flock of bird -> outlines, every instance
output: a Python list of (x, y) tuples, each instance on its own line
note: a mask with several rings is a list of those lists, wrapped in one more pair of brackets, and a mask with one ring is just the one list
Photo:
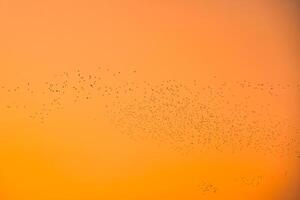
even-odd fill
[[(196, 80), (187, 82), (176, 80), (167, 80), (151, 82), (138, 80), (136, 69), (125, 73), (125, 79), (121, 71), (114, 72), (108, 68), (100, 67), (90, 74), (79, 70), (61, 73), (51, 80), (35, 86), (30, 81), (14, 87), (0, 86), (2, 96), (7, 98), (10, 102), (6, 102), (4, 97), (1, 103), (4, 108), (11, 110), (22, 110), (28, 112), (28, 117), (45, 124), (49, 115), (57, 110), (61, 110), (71, 101), (75, 103), (84, 103), (88, 104), (91, 99), (96, 100), (98, 106), (105, 108), (105, 113), (98, 113), (109, 118), (114, 126), (125, 134), (134, 139), (153, 140), (163, 144), (170, 145), (175, 151), (205, 151), (209, 150), (218, 151), (224, 151), (228, 150), (233, 152), (251, 149), (258, 152), (267, 152), (275, 155), (294, 154), (299, 144), (299, 126), (289, 121), (289, 119), (276, 114), (274, 110), (278, 103), (275, 99), (280, 99), (288, 90), (298, 94), (300, 90), (300, 85), (284, 84), (277, 84), (265, 82), (258, 83), (247, 81), (218, 82), (210, 85), (206, 85)], [(25, 102), (27, 97), (36, 100), (32, 103)], [(22, 98), (22, 102), (17, 101)]]
[(244, 184), (243, 185), (252, 187), (256, 187), (262, 184), (263, 180), (263, 176), (254, 176), (250, 177), (242, 176), (244, 177), (240, 177), (240, 182)]
[[(282, 149), (288, 150), (287, 144), (292, 145), (296, 143), (296, 138), (287, 138), (292, 135), (285, 133), (293, 131), (297, 131), (297, 126), (293, 127), (287, 121), (275, 119), (272, 115), (271, 105), (265, 105), (265, 102), (257, 102), (253, 107), (251, 103), (251, 97), (247, 96), (243, 99), (240, 99), (241, 95), (233, 96), (228, 97), (226, 93), (232, 90), (222, 86), (219, 88), (192, 86), (184, 85), (175, 81), (167, 81), (157, 85), (144, 84), (141, 91), (137, 91), (134, 99), (127, 102), (121, 101), (116, 102), (116, 104), (109, 112), (118, 125), (127, 134), (135, 138), (139, 137), (146, 138), (169, 143), (178, 149), (189, 149), (194, 148), (198, 150), (202, 148), (207, 149), (212, 148), (219, 151), (230, 146), (233, 151), (240, 151), (244, 149), (267, 150), (278, 155), (283, 152)], [(138, 96), (143, 93), (141, 97)]]
[[(263, 176), (259, 175), (257, 176), (245, 176), (237, 177), (235, 181), (235, 184), (239, 184), (245, 187), (249, 187), (252, 188), (261, 186), (263, 183)], [(211, 181), (209, 181), (204, 179), (198, 183), (198, 189), (201, 193), (203, 195), (218, 194), (216, 193), (221, 192), (218, 184), (214, 183)]]
[(202, 194), (203, 195), (212, 194), (216, 194), (218, 190), (218, 187), (214, 184), (210, 182), (206, 181), (204, 181), (202, 180), (198, 186), (199, 189)]
[[(114, 72), (107, 68), (100, 67), (92, 73), (88, 73), (78, 70), (71, 72), (66, 72), (56, 75), (53, 79), (38, 85), (28, 82), (12, 87), (0, 85), (0, 109), (23, 112), (30, 119), (46, 124), (48, 116), (59, 110), (63, 110), (66, 105), (71, 103), (83, 105), (90, 105), (92, 100), (97, 103), (92, 106), (98, 106), (103, 108), (99, 116), (108, 118), (112, 125), (132, 139), (137, 140), (151, 140), (163, 145), (168, 145), (175, 151), (182, 152), (197, 151), (240, 152), (244, 150), (270, 154), (278, 156), (291, 155), (299, 158), (300, 156), (296, 149), (300, 147), (299, 139), (300, 135), (298, 124), (274, 110), (286, 94), (300, 94), (300, 85), (278, 84), (264, 82), (258, 83), (247, 81), (218, 82), (206, 85), (197, 80), (193, 81), (165, 80), (152, 82), (138, 80), (136, 69), (124, 74), (120, 71)], [(219, 193), (219, 187), (211, 182), (203, 181), (197, 187), (203, 195)], [(262, 184), (262, 176), (255, 177), (239, 177), (238, 182), (249, 187), (256, 187)]]

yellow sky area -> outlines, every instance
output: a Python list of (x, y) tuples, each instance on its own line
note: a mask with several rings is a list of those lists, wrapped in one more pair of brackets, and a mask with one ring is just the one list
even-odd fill
[[(295, 43), (295, 22), (288, 7), (279, 3), (264, 1), (258, 1), (231, 3), (221, 0), (208, 2), (204, 1), (142, 1), (89, 1), (32, 1), (1, 0), (1, 47), (2, 63), (1, 72), (6, 72), (8, 78), (29, 76), (36, 73), (47, 77), (50, 72), (55, 72), (80, 66), (88, 70), (92, 67), (101, 65), (125, 69), (132, 66), (142, 69), (145, 74), (142, 78), (149, 77), (149, 73), (159, 77), (197, 78), (202, 79), (208, 75), (216, 74), (228, 79), (240, 77), (263, 80), (267, 77), (277, 80), (289, 80), (294, 71), (296, 55), (293, 50)], [(288, 65), (290, 69), (281, 70)]]

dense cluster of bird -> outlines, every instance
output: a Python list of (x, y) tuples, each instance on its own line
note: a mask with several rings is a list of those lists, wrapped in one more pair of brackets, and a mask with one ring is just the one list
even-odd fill
[[(196, 80), (192, 81), (167, 80), (151, 82), (138, 80), (136, 70), (124, 74), (120, 71), (114, 72), (107, 68), (99, 67), (94, 72), (88, 73), (78, 70), (71, 72), (65, 72), (56, 76), (52, 80), (36, 86), (29, 82), (13, 87), (1, 86), (1, 96), (6, 97), (10, 101), (5, 103), (4, 97), (1, 102), (8, 109), (25, 110), (30, 118), (45, 123), (50, 113), (63, 109), (65, 105), (71, 102), (76, 103), (88, 103), (92, 98), (98, 102), (96, 106), (104, 107), (106, 113), (98, 113), (102, 116), (106, 115), (118, 129), (134, 139), (142, 139), (153, 140), (170, 146), (176, 150), (193, 150), (202, 151), (206, 150), (221, 151), (235, 151), (250, 150), (267, 152), (278, 155), (289, 153), (295, 153), (296, 147), (299, 143), (299, 126), (284, 116), (276, 113), (274, 109), (280, 101), (275, 99), (281, 99), (287, 91), (299, 94), (300, 85), (284, 84), (280, 83), (276, 84), (265, 82), (258, 83), (247, 81), (218, 82), (206, 85)], [(35, 100), (30, 103), (26, 102), (27, 97)], [(22, 102), (17, 101), (22, 98)], [(285, 134), (289, 132), (294, 134)]]
[(198, 187), (200, 191), (202, 194), (203, 195), (212, 194), (216, 194), (218, 191), (218, 187), (214, 184), (210, 182), (206, 181), (204, 181), (202, 180), (199, 185)]

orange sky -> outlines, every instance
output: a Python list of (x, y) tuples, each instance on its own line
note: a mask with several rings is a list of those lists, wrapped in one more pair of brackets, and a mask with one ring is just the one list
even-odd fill
[[(299, 131), (297, 105), (299, 94), (297, 42), (298, 25), (295, 6), (291, 0), (285, 2), (262, 0), (232, 2), (223, 0), (203, 1), (189, 0), (185, 1), (89, 0), (55, 0), (49, 1), (27, 0), (0, 0), (0, 200), (13, 200), (118, 199), (126, 200), (141, 199), (237, 199), (286, 200), (290, 194), (295, 195), (295, 185), (299, 184), (297, 151), (299, 147)], [(211, 144), (223, 150), (219, 150), (196, 143), (208, 134), (213, 134)], [(230, 139), (223, 143), (223, 133)], [(202, 119), (201, 126), (200, 136), (197, 128)]]

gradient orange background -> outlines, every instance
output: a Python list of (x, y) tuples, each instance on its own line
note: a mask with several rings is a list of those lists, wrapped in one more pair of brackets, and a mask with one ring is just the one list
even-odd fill
[[(184, 83), (196, 80), (202, 84), (213, 85), (227, 81), (231, 82), (240, 81), (265, 82), (295, 85), (299, 83), (298, 77), (297, 24), (297, 6), (294, 1), (226, 1), (222, 0), (204, 1), (171, 1), (103, 0), (99, 1), (57, 0), (48, 1), (28, 0), (0, 0), (0, 85), (9, 88), (29, 82), (37, 93), (29, 96), (25, 93), (7, 94), (7, 90), (0, 90), (1, 115), (0, 122), (0, 200), (14, 200), (111, 199), (235, 199), (289, 200), (288, 196), (299, 184), (298, 174), (299, 160), (294, 157), (280, 157), (263, 153), (257, 154), (250, 151), (239, 154), (209, 152), (205, 154), (194, 152), (183, 154), (172, 150), (168, 145), (158, 145), (148, 140), (134, 140), (119, 132), (104, 115), (105, 111), (100, 107), (99, 97), (88, 103), (80, 102), (76, 105), (66, 98), (63, 109), (52, 112), (43, 125), (26, 117), (28, 113), (37, 111), (40, 105), (48, 101), (50, 97), (42, 94), (44, 81), (55, 81), (56, 75), (66, 72), (74, 72), (79, 69), (86, 74), (93, 73), (99, 65), (116, 72), (121, 71), (123, 75), (117, 81), (124, 82), (133, 80), (137, 82), (148, 81), (154, 83), (169, 79), (174, 79)], [(267, 99), (263, 96), (258, 96), (256, 100), (272, 102), (273, 115), (297, 125), (298, 120), (296, 91), (290, 89), (279, 97)], [(198, 186), (204, 179), (218, 184), (218, 192), (214, 194), (202, 194)], [(251, 177), (264, 176), (263, 183), (257, 187), (248, 187), (235, 180), (244, 177)], [(5, 109), (8, 105), (23, 104), (31, 109)], [(107, 75), (105, 82), (113, 85), (116, 80)], [(294, 131), (284, 133), (289, 137), (297, 137)], [(110, 98), (100, 100), (110, 102)], [(237, 89), (236, 94), (244, 92)]]

